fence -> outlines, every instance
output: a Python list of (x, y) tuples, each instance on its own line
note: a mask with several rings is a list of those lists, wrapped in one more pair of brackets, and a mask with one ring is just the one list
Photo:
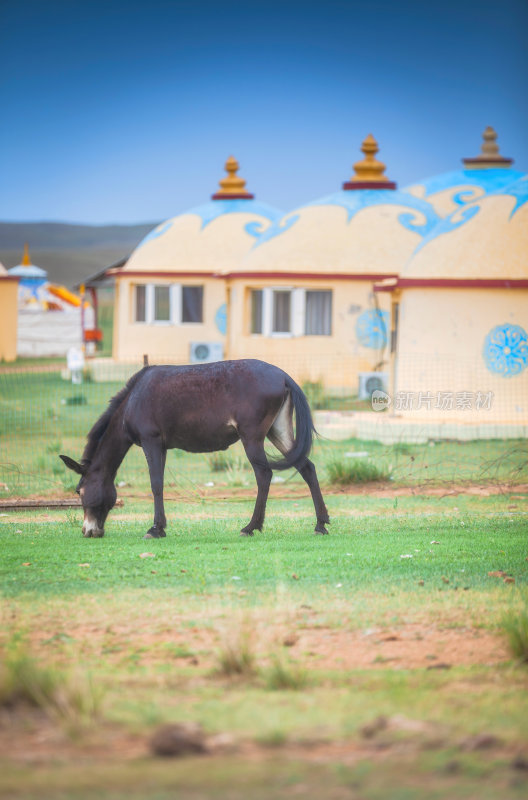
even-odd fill
[[(280, 365), (302, 382), (313, 408), (316, 426), (323, 437), (318, 445), (323, 462), (331, 458), (384, 460), (394, 480), (408, 483), (478, 481), (528, 482), (528, 428), (521, 412), (516, 422), (514, 408), (525, 408), (526, 397), (513, 394), (502, 397), (501, 404), (510, 403), (513, 411), (506, 410), (504, 419), (490, 417), (486, 408), (472, 410), (456, 406), (457, 387), (442, 387), (453, 394), (451, 408), (435, 408), (437, 388), (420, 387), (418, 378), (405, 396), (406, 408), (394, 408), (401, 401), (384, 383), (379, 390), (382, 414), (372, 399), (359, 399), (356, 394), (329, 391), (317, 377), (318, 365), (312, 362), (311, 381), (303, 380), (302, 367), (285, 354)], [(0, 498), (33, 494), (51, 496), (71, 492), (76, 484), (75, 475), (67, 470), (57, 455), (65, 453), (77, 459), (81, 456), (87, 432), (128, 377), (143, 365), (139, 362), (116, 364), (108, 358), (91, 360), (80, 384), (73, 384), (65, 367), (59, 364), (4, 368), (0, 370)], [(218, 479), (219, 463), (212, 456), (171, 451), (168, 459), (167, 482), (194, 497), (200, 496), (201, 487)], [(127, 456), (118, 474), (117, 482), (130, 485), (139, 491), (149, 492), (148, 475), (142, 451), (134, 446)], [(253, 485), (252, 474), (247, 472), (242, 452), (235, 447), (227, 475), (232, 485)], [(487, 389), (487, 383), (474, 388), (472, 403), (476, 403), (476, 392)], [(422, 406), (427, 399), (428, 407), (412, 408), (421, 397)]]

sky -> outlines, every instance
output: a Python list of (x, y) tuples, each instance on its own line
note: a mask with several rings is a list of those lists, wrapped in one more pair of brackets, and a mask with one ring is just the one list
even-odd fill
[(0, 221), (59, 221), (97, 224), (160, 221), (208, 200), (223, 175), (223, 163), (231, 153), (240, 161), (240, 172), (257, 198), (285, 211), (339, 189), (350, 177), (364, 137), (371, 132), (378, 141), (387, 176), (401, 188), (427, 176), (459, 168), (461, 158), (479, 154), (483, 128), (491, 124), (498, 131), (501, 154), (515, 158), (515, 168), (528, 172), (528, 0), (399, 0), (300, 0), (147, 1), (127, 0), (0, 0)]

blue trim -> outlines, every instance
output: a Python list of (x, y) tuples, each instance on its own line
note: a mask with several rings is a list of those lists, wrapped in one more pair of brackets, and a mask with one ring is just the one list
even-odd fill
[[(528, 201), (528, 176), (523, 176), (521, 179), (509, 184), (500, 190), (482, 195), (475, 201), (462, 205), (448, 216), (440, 221), (416, 248), (413, 255), (417, 253), (430, 242), (440, 236), (448, 233), (460, 227), (475, 217), (480, 211), (482, 202), (486, 198), (492, 198), (496, 196), (509, 195), (516, 197), (517, 201), (509, 217), (511, 219), (516, 212)], [(507, 170), (499, 170), (503, 173)], [(466, 193), (462, 192), (461, 195)]]
[[(261, 203), (251, 199), (236, 199), (232, 200), (216, 200), (191, 209), (183, 213), (197, 215), (202, 219), (202, 230), (209, 224), (217, 218), (226, 214), (240, 213), (249, 214), (262, 217), (270, 221), (278, 219), (282, 214), (282, 212), (266, 204)], [(250, 235), (255, 236), (254, 232), (247, 231)]]
[[(523, 173), (509, 168), (489, 168), (485, 169), (477, 169), (459, 170), (440, 174), (417, 182), (413, 187), (425, 187), (425, 198), (447, 189), (467, 186), (484, 189), (486, 194), (498, 191), (522, 177)], [(481, 192), (475, 196), (475, 190), (466, 189), (461, 192), (454, 194), (451, 199), (456, 203), (462, 205), (481, 196)], [(406, 186), (407, 191), (411, 188)]]
[(201, 230), (219, 217), (228, 214), (239, 213), (250, 214), (264, 219), (255, 219), (245, 224), (244, 229), (250, 236), (258, 238), (264, 229), (264, 220), (272, 221), (279, 218), (283, 212), (265, 204), (250, 199), (246, 200), (240, 199), (238, 200), (216, 200), (191, 209), (173, 218), (162, 223), (152, 230), (135, 248), (137, 250), (152, 240), (162, 236), (170, 230), (175, 222), (180, 216), (193, 215), (200, 217), (202, 221)]
[(155, 228), (137, 245), (135, 249), (137, 250), (142, 247), (150, 241), (159, 237), (163, 235), (172, 227), (173, 221), (169, 220), (160, 224)]
[(347, 212), (347, 225), (358, 212), (365, 208), (380, 206), (398, 206), (408, 210), (398, 215), (398, 221), (404, 228), (424, 237), (441, 219), (431, 204), (404, 191), (381, 189), (363, 189), (365, 190), (349, 191), (344, 190), (311, 202), (276, 221), (266, 230), (255, 245), (253, 249), (270, 240), (288, 231), (300, 218), (304, 209), (312, 207), (333, 206), (344, 207)]
[(528, 176), (525, 176), (507, 187), (503, 193), (517, 198), (516, 203), (509, 217), (511, 219), (517, 212), (528, 200)]

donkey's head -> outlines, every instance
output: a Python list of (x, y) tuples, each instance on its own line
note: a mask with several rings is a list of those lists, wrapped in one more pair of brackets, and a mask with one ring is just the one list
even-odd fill
[(85, 463), (79, 463), (64, 454), (59, 456), (67, 467), (81, 476), (76, 491), (80, 496), (84, 512), (84, 518), (82, 530), (84, 537), (102, 537), (104, 533), (104, 524), (109, 512), (115, 504), (117, 495), (113, 480), (99, 469)]

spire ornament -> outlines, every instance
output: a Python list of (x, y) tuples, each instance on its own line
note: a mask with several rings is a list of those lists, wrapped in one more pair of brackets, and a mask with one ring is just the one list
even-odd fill
[(227, 177), (219, 181), (221, 190), (212, 195), (212, 200), (227, 199), (253, 199), (254, 195), (245, 190), (246, 181), (237, 174), (239, 167), (238, 161), (231, 155), (225, 163), (225, 169), (227, 173)]
[(21, 264), (23, 266), (31, 266), (31, 260), (29, 254), (29, 247), (27, 242), (25, 242), (24, 245), (24, 250), (22, 259)]
[(487, 126), (482, 135), (483, 139), (481, 148), (481, 152), (478, 156), (471, 158), (464, 158), (462, 160), (466, 168), (473, 169), (493, 168), (504, 167), (510, 167), (514, 159), (504, 157), (500, 155), (497, 140), (498, 136), (493, 127)]
[(377, 142), (371, 133), (363, 141), (361, 149), (365, 158), (353, 164), (355, 173), (351, 179), (343, 184), (343, 190), (370, 189), (396, 189), (396, 183), (392, 182), (383, 174), (385, 170), (385, 165), (374, 157), (379, 150)]

